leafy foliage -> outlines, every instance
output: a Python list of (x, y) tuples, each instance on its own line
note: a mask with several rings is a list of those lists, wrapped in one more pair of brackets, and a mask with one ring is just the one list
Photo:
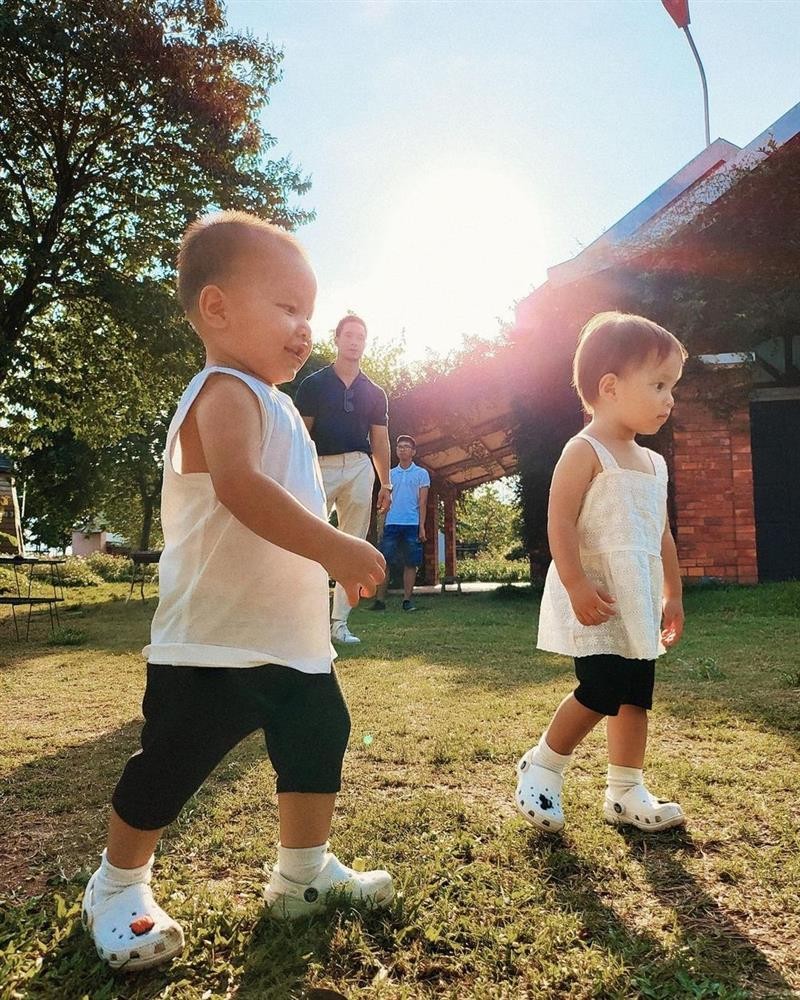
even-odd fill
[(101, 346), (108, 336), (136, 329), (144, 312), (170, 310), (162, 295), (179, 236), (189, 218), (216, 204), (260, 212), (289, 227), (308, 217), (288, 204), (289, 195), (306, 191), (308, 183), (287, 160), (264, 162), (263, 155), (275, 141), (260, 128), (257, 117), (279, 75), (280, 52), (268, 44), (227, 32), (221, 5), (210, 0), (78, 0), (66, 5), (55, 0), (3, 0), (0, 17), (0, 205), (7, 223), (0, 238), (2, 267), (0, 311), (0, 384), (11, 379), (18, 392), (30, 374), (60, 383), (60, 364), (77, 325), (82, 335), (81, 363), (93, 375), (122, 374)]
[(222, 5), (212, 0), (85, 0), (0, 0), (0, 283), (0, 419), (4, 427), (4, 447), (15, 454), (27, 484), (34, 534), (47, 545), (61, 545), (77, 517), (102, 513), (139, 545), (157, 528), (155, 503), (166, 420), (185, 384), (202, 363), (202, 347), (179, 311), (171, 287), (174, 257), (180, 235), (189, 219), (215, 207), (245, 209), (291, 229), (311, 216), (290, 203), (310, 185), (289, 160), (266, 158), (275, 142), (258, 120), (280, 75), (281, 52), (271, 44), (228, 31)]
[(506, 551), (518, 541), (521, 528), (519, 506), (517, 502), (508, 502), (502, 498), (494, 484), (486, 484), (460, 495), (456, 505), (456, 527), (458, 541), (462, 543), (473, 543), (479, 545), (480, 549), (501, 553)]

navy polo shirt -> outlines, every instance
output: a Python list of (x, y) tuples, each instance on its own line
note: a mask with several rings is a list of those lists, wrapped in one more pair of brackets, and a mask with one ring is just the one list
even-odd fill
[(369, 432), (372, 425), (388, 425), (388, 404), (385, 392), (361, 371), (348, 389), (336, 373), (332, 364), (306, 377), (300, 385), (295, 396), (295, 404), (302, 416), (315, 418), (311, 434), (319, 456), (335, 455), (359, 451), (371, 454)]

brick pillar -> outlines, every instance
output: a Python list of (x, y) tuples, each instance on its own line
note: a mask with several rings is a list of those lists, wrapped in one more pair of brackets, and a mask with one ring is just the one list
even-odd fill
[(424, 545), (424, 584), (434, 586), (439, 583), (438, 539), (439, 525), (439, 492), (432, 484), (428, 493), (425, 524), (426, 538)]
[[(684, 400), (682, 393), (674, 414), (673, 455), (673, 475), (676, 516), (676, 536), (681, 574), (689, 580), (707, 576), (744, 584), (758, 583), (749, 416), (749, 401), (744, 395), (722, 411), (719, 406), (705, 401), (702, 390), (703, 380), (699, 380), (697, 390)], [(725, 378), (722, 372), (707, 373), (706, 378)]]
[(444, 496), (444, 525), (445, 547), (445, 576), (455, 576), (457, 570), (456, 547), (456, 521), (455, 512), (456, 498), (454, 493), (450, 492)]

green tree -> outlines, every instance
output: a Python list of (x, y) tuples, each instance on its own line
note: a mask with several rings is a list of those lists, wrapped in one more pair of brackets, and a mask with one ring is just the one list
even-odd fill
[(25, 488), (25, 514), (23, 526), (25, 534), (44, 546), (61, 549), (69, 544), (73, 527), (82, 520), (90, 520), (97, 512), (91, 505), (99, 495), (104, 477), (104, 471), (97, 452), (84, 442), (77, 439), (70, 429), (63, 429), (53, 435), (47, 444), (31, 450), (19, 464), (18, 475), (18, 488)]
[(101, 459), (105, 474), (94, 501), (102, 511), (106, 524), (114, 531), (124, 536), (134, 548), (146, 550), (161, 541), (160, 512), (159, 505), (163, 471), (162, 465), (163, 453), (170, 417), (162, 414), (139, 432), (127, 436), (102, 452)]
[[(137, 402), (152, 372), (192, 349), (189, 330), (179, 316), (169, 288), (177, 240), (188, 220), (214, 205), (252, 210), (290, 228), (309, 216), (290, 205), (291, 195), (304, 193), (310, 184), (286, 158), (268, 162), (266, 154), (275, 141), (257, 121), (280, 72), (281, 53), (270, 44), (227, 31), (222, 4), (205, 0), (0, 0), (0, 215), (0, 375), (4, 415), (21, 436), (32, 412), (53, 425), (73, 421), (80, 409), (90, 414), (86, 422), (123, 435), (136, 423)], [(172, 365), (176, 386), (184, 376), (181, 362)], [(122, 400), (114, 421), (108, 411), (119, 394)]]
[(483, 550), (498, 552), (506, 552), (519, 541), (521, 527), (519, 505), (517, 501), (509, 501), (502, 498), (495, 484), (485, 484), (462, 494), (457, 501), (456, 510), (456, 529), (458, 542), (476, 544)]

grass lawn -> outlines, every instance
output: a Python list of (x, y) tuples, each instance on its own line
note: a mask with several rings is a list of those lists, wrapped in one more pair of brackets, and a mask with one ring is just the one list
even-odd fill
[(512, 804), (515, 759), (537, 739), (559, 699), (573, 687), (569, 661), (533, 650), (536, 604), (527, 591), (504, 597), (487, 594), (420, 597), (416, 615), (401, 615), (396, 597), (385, 614), (354, 613), (351, 626), (365, 641), (341, 653), (338, 671), (349, 702), (354, 725), (332, 845), (345, 861), (357, 856), (392, 871), (401, 894), (387, 913), (339, 912), (288, 927), (265, 917), (261, 898), (264, 862), (273, 863), (277, 836), (272, 773), (258, 737), (253, 735), (222, 764), (163, 840), (156, 868), (156, 893), (188, 932), (184, 956), (165, 969), (135, 976), (111, 973), (99, 962), (78, 918), (82, 889), (102, 849), (108, 798), (127, 756), (137, 747), (144, 665), (139, 656), (155, 601), (124, 603), (125, 584), (70, 591), (57, 642), (51, 644), (43, 619), (35, 623), (31, 643), (15, 644), (7, 622), (0, 622), (0, 998), (127, 998), (287, 1000), (294, 998), (624, 998), (727, 998), (800, 996), (800, 801), (798, 747), (800, 740), (800, 584), (695, 592), (687, 598), (688, 626), (682, 645), (660, 661), (647, 774), (656, 794), (679, 797), (690, 820), (687, 829), (648, 836), (603, 825), (604, 739), (598, 730), (579, 751), (565, 787), (566, 830), (550, 840), (522, 821)]

